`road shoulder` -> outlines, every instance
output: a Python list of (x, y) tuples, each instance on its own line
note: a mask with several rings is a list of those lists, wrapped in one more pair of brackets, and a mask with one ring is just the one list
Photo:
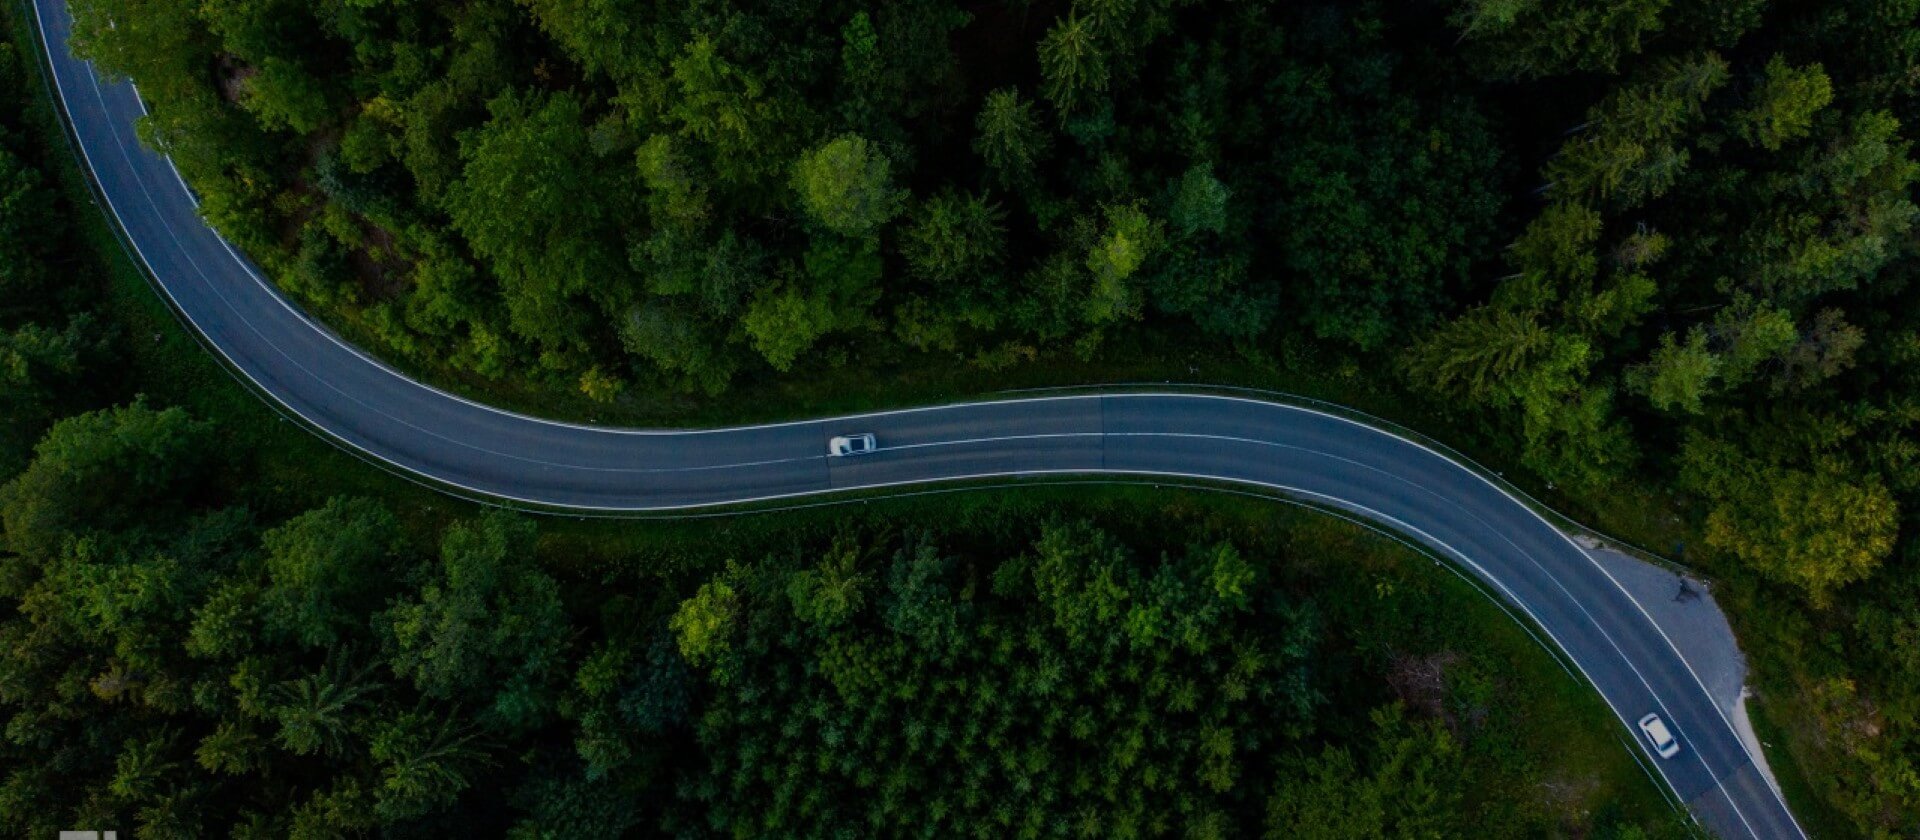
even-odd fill
[(1746, 662), (1730, 625), (1706, 582), (1686, 576), (1611, 548), (1590, 537), (1579, 535), (1574, 539), (1615, 578), (1675, 644), (1683, 658), (1704, 683), (1714, 703), (1725, 713), (1747, 748), (1764, 780), (1776, 791), (1780, 790), (1747, 712)]

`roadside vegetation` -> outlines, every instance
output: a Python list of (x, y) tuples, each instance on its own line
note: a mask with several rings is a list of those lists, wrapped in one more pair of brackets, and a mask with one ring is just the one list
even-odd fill
[(143, 836), (324, 837), (379, 833), (553, 837), (590, 835), (1243, 836), (1687, 836), (1683, 816), (1662, 801), (1597, 697), (1469, 585), (1393, 543), (1318, 515), (1141, 493), (1088, 501), (1082, 493), (1016, 492), (952, 501), (910, 500), (739, 520), (652, 526), (645, 541), (615, 535), (612, 546), (508, 512), (463, 511), (436, 535), (414, 539), (385, 502), (344, 496), (287, 519), (263, 517), (220, 481), (219, 424), (137, 402), (60, 420), (0, 495), (6, 554), (0, 564), (0, 701), (8, 713), (0, 817), (9, 832), (32, 837), (71, 824), (132, 826)]
[(1350, 831), (1683, 837), (1685, 828), (1622, 745), (1606, 707), (1487, 599), (1430, 561), (1345, 523), (1285, 508), (1144, 489), (1028, 489), (912, 499), (699, 522), (645, 524), (531, 519), (444, 499), (361, 464), (272, 415), (176, 326), (87, 203), (16, 40), (0, 49), (0, 166), (6, 174), (0, 226), (36, 225), (33, 237), (6, 237), (7, 422), (0, 427), (0, 714), (0, 831), (30, 837), (77, 825), (115, 826), (147, 836), (321, 837), (375, 833), (564, 836), (775, 834), (1342, 836)]
[[(1915, 79), (1920, 77), (1920, 5), (1912, 0), (1437, 0), (1423, 3), (987, 2), (665, 4), (614, 0), (484, 0), (472, 3), (73, 0), (82, 53), (138, 81), (154, 112), (143, 130), (172, 153), (216, 224), (302, 302), (373, 349), (452, 388), (541, 413), (630, 422), (724, 422), (744, 403), (776, 415), (974, 394), (1005, 386), (1145, 378), (1274, 385), (1380, 410), (1469, 450), (1567, 509), (1710, 574), (1750, 653), (1796, 810), (1824, 832), (1900, 837), (1920, 826), (1920, 574), (1911, 529), (1920, 501), (1920, 291), (1913, 288)], [(68, 219), (84, 193), (58, 177), (25, 104), (0, 114), (1, 468), (31, 477), (34, 445), (59, 417), (155, 397), (70, 427), (63, 453), (100, 434), (148, 447), (126, 465), (172, 457), (166, 435), (231, 435), (242, 444), (193, 468), (205, 486), (170, 524), (244, 505), (229, 574), (263, 584), (260, 538), (341, 496), (384, 499), (415, 558), (454, 534), (514, 528), (379, 475), (275, 420), (169, 326), (96, 219)], [(843, 536), (864, 601), (830, 627), (771, 595), (835, 556), (835, 534), (779, 550), (669, 554), (700, 574), (634, 589), (673, 594), (633, 615), (661, 621), (721, 585), (741, 599), (732, 632), (767, 649), (690, 655), (668, 630), (691, 685), (713, 687), (717, 667), (760, 676), (843, 655), (849, 627), (878, 633), (896, 558), (921, 543), (980, 581), (1039, 548), (1057, 528), (1117, 529), (1103, 517), (1041, 506), (992, 538), (941, 523), (929, 537), (858, 526)], [(1372, 772), (1358, 711), (1402, 705), (1379, 738), (1470, 737), (1408, 698), (1364, 694), (1298, 736), (1275, 711), (1243, 779), (1299, 778), (1325, 743), (1356, 751), (1352, 773)], [(684, 815), (697, 799), (720, 832), (795, 811), (773, 785), (684, 779), (701, 791), (655, 813)], [(47, 544), (8, 556), (19, 598), (79, 544), (59, 515), (119, 534), (114, 515), (45, 500)], [(707, 722), (678, 730), (701, 745), (737, 740), (766, 773), (811, 754), (763, 721)], [(1160, 539), (1113, 536), (1146, 580), (1217, 538), (1205, 529)], [(976, 585), (972, 633), (1031, 626), (1047, 602)], [(431, 699), (364, 610), (353, 662)], [(636, 565), (649, 538), (550, 522), (540, 547), (588, 539)], [(1185, 812), (1250, 830), (1254, 811), (1191, 788)], [(735, 686), (819, 706), (821, 686), (748, 681)], [(567, 559), (536, 548), (532, 571), (568, 591)], [(869, 663), (889, 675), (920, 641), (886, 636), (903, 647)], [(1223, 622), (1205, 650), (1232, 650), (1246, 626)], [(562, 597), (569, 626), (594, 627), (595, 610)], [(569, 668), (596, 643), (590, 629), (566, 644)], [(169, 606), (184, 623), (212, 588)], [(366, 603), (425, 599), (424, 590), (393, 589)], [(359, 795), (374, 795), (368, 740)]]

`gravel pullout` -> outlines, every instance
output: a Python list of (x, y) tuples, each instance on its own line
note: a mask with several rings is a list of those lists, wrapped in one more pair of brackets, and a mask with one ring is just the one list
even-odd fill
[(1777, 791), (1779, 787), (1746, 712), (1746, 662), (1729, 624), (1706, 583), (1607, 547), (1592, 538), (1576, 535), (1576, 540), (1616, 579), (1674, 643), (1689, 666), (1705, 684), (1713, 700), (1730, 719), (1768, 784)]

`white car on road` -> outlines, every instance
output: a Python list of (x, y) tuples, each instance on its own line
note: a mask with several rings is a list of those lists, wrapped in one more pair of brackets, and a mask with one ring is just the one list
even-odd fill
[(1663, 759), (1670, 759), (1679, 753), (1681, 747), (1676, 737), (1658, 714), (1651, 713), (1639, 720), (1639, 728), (1648, 739), (1657, 755)]
[(847, 435), (833, 436), (828, 443), (828, 455), (836, 457), (857, 455), (871, 453), (877, 449), (875, 434), (869, 433)]

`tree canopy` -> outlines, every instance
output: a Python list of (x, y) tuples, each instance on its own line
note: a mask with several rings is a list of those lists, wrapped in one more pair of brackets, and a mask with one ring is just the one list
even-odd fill
[[(1586, 792), (1574, 803), (1541, 803), (1531, 796), (1536, 761), (1558, 764), (1565, 725), (1516, 747), (1513, 731), (1526, 683), (1488, 683), (1519, 647), (1548, 679), (1560, 673), (1513, 627), (1499, 643), (1458, 613), (1450, 578), (1335, 529), (1331, 536), (1304, 530), (1292, 557), (1270, 531), (1244, 548), (1227, 528), (1177, 521), (1143, 532), (1140, 519), (1181, 515), (1173, 508), (1109, 513), (1116, 528), (1019, 504), (966, 522), (904, 529), (880, 516), (813, 533), (774, 529), (746, 539), (716, 531), (658, 552), (616, 555), (603, 573), (580, 565), (571, 539), (544, 550), (535, 521), (512, 513), (461, 511), (422, 534), (420, 511), (349, 496), (277, 519), (216, 482), (181, 495), (182, 470), (224, 468), (206, 421), (137, 404), (58, 422), (23, 472), (0, 488), (7, 542), (0, 551), (0, 828), (29, 836), (73, 824), (112, 824), (150, 836), (320, 836), (500, 832), (519, 838), (584, 833), (972, 836), (1286, 836), (1362, 825), (1380, 831), (1525, 837), (1569, 825), (1681, 831), (1672, 813), (1592, 817), (1643, 781), (1625, 761), (1613, 775), (1570, 761)], [(1296, 576), (1308, 551), (1331, 547), (1372, 571), (1319, 598)], [(137, 478), (94, 497), (71, 484), (109, 463)], [(1434, 679), (1403, 683), (1409, 650), (1431, 659)], [(1609, 721), (1594, 707), (1588, 737), (1610, 746)]]
[[(210, 222), (300, 302), (353, 339), (438, 382), (575, 413), (727, 413), (746, 390), (811, 407), (856, 397), (822, 383), (987, 384), (1224, 375), (1236, 384), (1286, 384), (1431, 420), (1557, 503), (1656, 546), (1728, 584), (1759, 627), (1756, 673), (1816, 735), (1790, 740), (1817, 794), (1864, 835), (1909, 831), (1920, 787), (1920, 661), (1900, 651), (1920, 623), (1914, 511), (1920, 510), (1920, 283), (1915, 282), (1920, 3), (1909, 0), (1451, 0), (1414, 4), (1160, 0), (646, 3), (633, 0), (478, 0), (462, 3), (73, 0), (75, 50), (141, 87), (141, 138), (170, 155)], [(111, 376), (123, 345), (111, 313), (88, 301), (101, 269), (71, 258), (68, 197), (21, 121), (34, 86), (9, 48), (0, 61), (0, 471), (19, 474), (5, 503), (8, 542), (104, 576), (100, 534), (149, 530), (177, 509), (118, 510), (113, 497), (207, 478), (193, 454), (204, 429)], [(564, 589), (521, 561), (524, 538), (491, 521), (467, 526), (444, 571), (389, 603), (334, 570), (381, 563), (388, 529), (366, 510), (331, 509), (282, 525), (247, 582), (217, 589), (195, 645), (239, 650), (254, 633), (317, 656), (379, 607), (382, 638), (410, 663), (355, 683), (370, 652), (275, 675), (248, 703), (308, 708), (284, 736), (318, 755), (342, 728), (314, 722), (397, 685), (434, 698), (472, 691), (485, 726), (525, 726), (566, 692), (494, 655), (546, 662), (568, 645), (553, 616)], [(708, 632), (628, 641), (615, 659), (661, 663), (674, 676), (609, 682), (583, 745), (595, 769), (633, 751), (613, 720), (677, 721), (714, 661), (747, 663), (727, 616), (786, 617), (740, 573), (677, 624)], [(313, 824), (429, 812), (447, 800), (421, 781), (477, 772), (469, 729), (425, 711), (380, 731), (391, 779), (355, 778), (301, 800)], [(821, 571), (786, 601), (872, 630), (875, 604), (826, 597), (880, 591), (870, 568), (845, 581)], [(187, 735), (156, 730), (131, 742), (122, 791), (137, 794)], [(262, 718), (220, 730), (213, 766), (252, 767), (252, 746), (283, 737)], [(1318, 778), (1358, 786), (1402, 771), (1319, 752)], [(621, 797), (598, 777), (552, 796), (596, 813)], [(1428, 825), (1359, 796), (1352, 819), (1374, 826)], [(171, 615), (186, 596), (156, 582), (154, 603), (126, 606), (126, 616)], [(1445, 752), (1428, 734), (1382, 721), (1382, 737)], [(512, 602), (517, 639), (471, 618)], [(1274, 806), (1302, 826), (1336, 813), (1306, 801)], [(120, 573), (173, 580), (160, 562)]]

